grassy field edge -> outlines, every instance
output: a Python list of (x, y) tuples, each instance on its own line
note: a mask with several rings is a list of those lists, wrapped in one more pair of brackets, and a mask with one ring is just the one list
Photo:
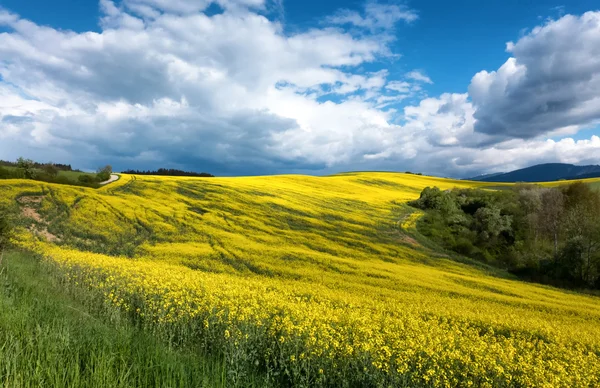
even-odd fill
[[(174, 349), (152, 337), (147, 333), (122, 320), (110, 322), (104, 317), (98, 317), (76, 298), (66, 293), (58, 282), (47, 270), (37, 257), (28, 252), (12, 251), (5, 253), (0, 268), (0, 386), (7, 387), (168, 387), (228, 387), (225, 362), (215, 357), (209, 357), (180, 349)], [(258, 386), (259, 378), (249, 378), (243, 386)]]

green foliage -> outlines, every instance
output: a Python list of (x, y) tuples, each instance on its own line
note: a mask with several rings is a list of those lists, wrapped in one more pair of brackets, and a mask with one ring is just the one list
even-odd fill
[(59, 172), (59, 170), (53, 163), (49, 163), (42, 166), (42, 171), (43, 169), (44, 173), (53, 178), (57, 177)]
[(474, 220), (474, 226), (478, 233), (480, 238), (484, 240), (488, 240), (496, 238), (503, 232), (510, 232), (511, 230), (512, 216), (508, 215), (501, 215), (501, 209), (492, 204), (492, 205), (483, 206), (478, 209), (473, 216)]
[(0, 166), (0, 179), (8, 179), (13, 177), (13, 172), (7, 168)]
[(438, 211), (445, 216), (450, 216), (458, 213), (459, 209), (454, 193), (450, 190), (442, 191), (436, 187), (432, 188), (428, 187), (423, 190), (419, 199), (413, 202), (413, 206), (425, 209), (429, 209)]
[(109, 165), (105, 165), (107, 166), (102, 167), (97, 170), (97, 180), (101, 182), (109, 180), (112, 173), (112, 167)]
[(600, 194), (584, 183), (579, 182), (558, 188), (550, 188), (532, 185), (516, 185), (513, 190), (491, 191), (467, 189), (442, 191), (437, 188), (425, 187), (419, 199), (409, 204), (426, 211), (426, 216), (417, 224), (421, 232), (445, 248), (481, 261), (498, 265), (529, 279), (563, 286), (596, 288), (600, 286), (600, 210)]
[[(230, 387), (225, 360), (204, 355), (191, 348), (175, 348), (126, 320), (111, 317), (87, 295), (71, 296), (36, 258), (26, 253), (10, 252), (0, 268), (0, 385), (4, 387), (107, 387)], [(261, 376), (248, 375), (242, 386), (255, 387), (269, 387)]]
[(13, 229), (12, 224), (9, 213), (6, 209), (0, 208), (0, 252), (3, 252), (9, 245), (12, 234)]
[(98, 188), (100, 180), (93, 174), (72, 170), (70, 165), (58, 164), (50, 163), (42, 164), (20, 157), (16, 163), (2, 162), (5, 165), (0, 165), (0, 179), (29, 179), (51, 183)]
[(78, 176), (78, 182), (86, 184), (93, 183), (99, 180), (99, 179), (93, 177), (93, 176), (85, 174), (83, 174)]
[(26, 159), (22, 157), (20, 157), (17, 161), (17, 168), (22, 171), (22, 173), (25, 179), (34, 179), (36, 175), (35, 164), (32, 159)]

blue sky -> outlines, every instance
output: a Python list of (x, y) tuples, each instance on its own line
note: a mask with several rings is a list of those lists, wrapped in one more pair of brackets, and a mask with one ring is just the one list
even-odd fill
[(245, 174), (296, 173), (323, 174), (347, 170), (410, 170), (452, 176), (507, 170), (541, 162), (600, 163), (600, 88), (600, 51), (600, 7), (592, 1), (509, 1), (319, 2), (244, 0), (199, 0), (47, 1), (1, 0), (0, 43), (0, 117), (0, 158), (9, 159), (19, 155), (63, 161), (89, 168), (108, 162), (119, 168), (176, 167), (230, 175)]
[[(514, 0), (481, 2), (476, 0), (464, 1), (422, 0), (404, 3), (415, 8), (419, 16), (418, 22), (401, 27), (396, 35), (395, 50), (403, 54), (403, 60), (390, 66), (390, 70), (403, 73), (416, 68), (426, 69), (428, 75), (437, 81), (427, 89), (433, 94), (448, 92), (463, 92), (474, 74), (483, 69), (494, 70), (507, 59), (504, 49), (505, 43), (518, 38), (524, 29), (529, 29), (539, 24), (541, 20), (560, 16), (565, 13), (579, 14), (599, 7), (590, 0), (569, 2), (537, 0), (531, 1)], [(79, 32), (92, 31), (101, 31), (99, 24), (99, 5), (97, 0), (53, 0), (1, 0), (0, 5), (36, 23)], [(284, 22), (287, 29), (293, 31), (318, 26), (323, 18), (342, 8), (360, 9), (364, 1), (285, 1), (284, 6)]]
[[(565, 13), (579, 14), (599, 7), (592, 0), (568, 2), (538, 0), (530, 1), (514, 0), (481, 2), (476, 0), (451, 2), (440, 0), (423, 0), (403, 3), (415, 8), (419, 16), (418, 22), (404, 26), (398, 31), (394, 48), (403, 55), (403, 60), (390, 68), (401, 73), (417, 68), (427, 69), (427, 74), (437, 82), (427, 89), (433, 94), (448, 92), (463, 92), (474, 74), (483, 69), (494, 70), (507, 59), (504, 49), (505, 43), (518, 38), (524, 29), (529, 29), (539, 24), (541, 19), (559, 17)], [(101, 30), (99, 26), (99, 6), (97, 0), (57, 0), (53, 1), (39, 0), (1, 0), (1, 6), (39, 24), (80, 32)], [(284, 23), (290, 31), (317, 26), (323, 18), (342, 8), (360, 9), (364, 2), (360, 1), (285, 1), (284, 6)]]

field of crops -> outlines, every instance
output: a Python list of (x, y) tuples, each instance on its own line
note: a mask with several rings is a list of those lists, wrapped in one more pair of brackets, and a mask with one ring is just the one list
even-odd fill
[(403, 202), (416, 198), (425, 186), (448, 188), (485, 184), (392, 173), (350, 173), (327, 177), (289, 176), (229, 178), (173, 178), (123, 175), (119, 181), (98, 190), (15, 180), (0, 181), (0, 201), (20, 208), (25, 218), (17, 242), (43, 254), (48, 265), (74, 293), (83, 288), (116, 317), (125, 317), (174, 345), (194, 347), (226, 357), (230, 386), (241, 385), (251, 370), (262, 370), (275, 383), (298, 386), (488, 386), (592, 387), (600, 385), (600, 298), (516, 281), (500, 271), (457, 262), (423, 241), (414, 230), (415, 215)]

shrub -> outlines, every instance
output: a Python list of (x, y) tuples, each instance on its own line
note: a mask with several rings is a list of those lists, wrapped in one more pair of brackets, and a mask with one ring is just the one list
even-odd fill
[(100, 182), (109, 180), (111, 176), (112, 172), (112, 168), (109, 164), (97, 170), (97, 177)]
[(452, 250), (456, 251), (457, 253), (469, 256), (474, 252), (475, 248), (470, 240), (464, 237), (460, 237), (456, 241)]
[(81, 183), (91, 183), (95, 182), (95, 180), (91, 175), (83, 174), (78, 177), (78, 181)]
[(8, 179), (13, 177), (11, 171), (6, 168), (0, 166), (0, 179)]
[(52, 163), (48, 163), (43, 166), (42, 169), (44, 172), (44, 173), (53, 178), (57, 177), (59, 171), (57, 167)]
[(36, 175), (35, 167), (35, 163), (30, 159), (25, 159), (21, 157), (17, 160), (17, 165), (18, 169), (22, 171), (24, 178), (29, 179), (35, 179)]

